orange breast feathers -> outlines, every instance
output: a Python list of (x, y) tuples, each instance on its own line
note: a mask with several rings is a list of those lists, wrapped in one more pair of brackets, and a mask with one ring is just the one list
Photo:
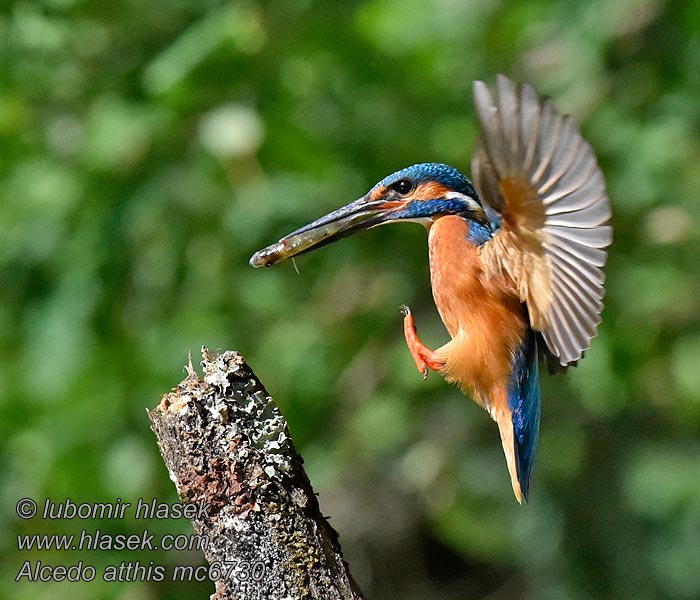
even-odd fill
[(429, 228), (429, 243), (431, 282), (435, 302), (442, 319), (452, 339), (436, 351), (446, 363), (442, 373), (448, 381), (456, 383), (478, 403), (493, 413), (498, 407), (492, 404), (507, 402), (505, 392), (512, 369), (511, 360), (513, 354), (524, 338), (527, 324), (525, 312), (512, 286), (503, 275), (487, 274), (484, 270), (478, 248), (467, 239), (470, 223), (459, 216), (444, 216), (435, 220)]

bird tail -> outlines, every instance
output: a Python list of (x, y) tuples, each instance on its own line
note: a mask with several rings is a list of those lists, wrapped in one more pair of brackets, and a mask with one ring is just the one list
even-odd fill
[(514, 355), (512, 363), (513, 368), (507, 390), (507, 402), (499, 402), (491, 403), (491, 415), (498, 424), (504, 452), (515, 496), (519, 503), (527, 502), (531, 474), (538, 438), (540, 415), (540, 389), (538, 371), (537, 333), (530, 329)]

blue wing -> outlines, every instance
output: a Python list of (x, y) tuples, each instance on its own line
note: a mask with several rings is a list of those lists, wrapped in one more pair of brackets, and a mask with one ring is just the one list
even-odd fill
[(538, 368), (537, 335), (531, 328), (513, 358), (513, 370), (508, 387), (508, 401), (512, 416), (517, 474), (524, 500), (527, 501), (534, 457), (537, 445), (540, 419), (540, 389)]

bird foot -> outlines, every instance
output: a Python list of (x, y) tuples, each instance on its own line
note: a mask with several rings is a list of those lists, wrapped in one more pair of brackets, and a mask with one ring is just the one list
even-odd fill
[(412, 313), (408, 306), (402, 305), (400, 308), (404, 318), (404, 333), (407, 345), (418, 370), (422, 374), (423, 379), (427, 379), (429, 370), (439, 371), (444, 368), (445, 362), (432, 350), (426, 347), (418, 338)]

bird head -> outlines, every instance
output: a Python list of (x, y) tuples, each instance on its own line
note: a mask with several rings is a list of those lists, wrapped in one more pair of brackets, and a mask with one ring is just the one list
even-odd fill
[(360, 231), (386, 223), (407, 221), (422, 223), (427, 226), (437, 218), (447, 215), (459, 215), (488, 227), (489, 222), (470, 180), (453, 167), (437, 163), (423, 163), (411, 166), (391, 174), (376, 184), (367, 194), (345, 206), (330, 213), (287, 235), (274, 244), (255, 253), (250, 260), (250, 264), (255, 267), (268, 266), (338, 240)]

